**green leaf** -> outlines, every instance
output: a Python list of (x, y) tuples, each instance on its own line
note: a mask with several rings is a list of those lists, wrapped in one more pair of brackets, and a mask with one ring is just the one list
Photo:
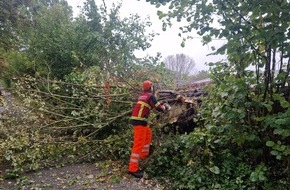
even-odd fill
[(165, 16), (164, 15), (163, 12), (158, 10), (157, 13), (157, 14), (160, 20), (161, 19)]
[(228, 93), (227, 92), (223, 92), (222, 94), (221, 92), (221, 97), (223, 98), (228, 96)]
[(276, 134), (280, 135), (284, 137), (289, 137), (290, 135), (290, 130), (287, 129), (283, 129), (279, 128), (274, 130), (274, 134)]
[(264, 103), (261, 104), (266, 107), (266, 108), (269, 112), (272, 111), (272, 105)]
[(281, 101), (281, 105), (283, 108), (287, 108), (290, 107), (290, 103), (284, 100), (285, 101)]
[(185, 41), (183, 41), (182, 40), (181, 47), (185, 47)]
[(270, 153), (275, 156), (279, 154), (279, 152), (275, 150), (272, 150)]
[(274, 122), (277, 123), (275, 124), (282, 125), (286, 123), (286, 119), (278, 119)]
[(250, 176), (250, 180), (253, 182), (257, 181), (258, 180), (258, 176), (256, 172), (252, 172)]
[(283, 151), (284, 155), (287, 155), (285, 156), (290, 155), (290, 147), (288, 147), (284, 152)]
[(266, 144), (267, 146), (272, 147), (276, 144), (272, 141), (267, 141)]
[(259, 181), (265, 181), (267, 179), (264, 174), (265, 173), (260, 173), (258, 177), (259, 177)]
[(278, 150), (282, 152), (286, 149), (286, 146), (284, 145), (280, 145), (282, 146), (277, 147), (277, 151)]
[(220, 169), (216, 166), (209, 168), (210, 171), (215, 174), (219, 174), (220, 173)]

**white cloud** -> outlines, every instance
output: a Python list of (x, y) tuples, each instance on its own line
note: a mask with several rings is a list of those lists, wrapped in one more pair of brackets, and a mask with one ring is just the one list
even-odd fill
[[(209, 62), (218, 61), (225, 58), (221, 56), (205, 56), (212, 52), (210, 47), (213, 46), (219, 47), (225, 43), (224, 41), (215, 41), (211, 42), (209, 46), (203, 46), (200, 39), (197, 34), (192, 35), (198, 37), (187, 41), (186, 45), (183, 49), (181, 46), (182, 39), (178, 36), (179, 28), (179, 23), (175, 23), (172, 28), (167, 29), (167, 31), (162, 31), (162, 22), (158, 18), (157, 14), (157, 9), (149, 3), (144, 1), (130, 0), (124, 0), (120, 12), (120, 17), (126, 17), (132, 14), (136, 14), (140, 15), (144, 19), (149, 16), (152, 23), (152, 27), (147, 31), (154, 31), (160, 33), (160, 35), (155, 37), (152, 43), (152, 46), (144, 52), (140, 51), (135, 53), (139, 56), (152, 55), (156, 55), (157, 51), (162, 54), (163, 58), (169, 55), (174, 55), (180, 53), (186, 54), (194, 59), (196, 63), (196, 70), (207, 70), (208, 68), (204, 63)], [(77, 6), (82, 6), (85, 0), (67, 0), (68, 2), (73, 8), (75, 15), (79, 13)], [(117, 4), (121, 0), (105, 0), (106, 6), (110, 7), (113, 3)]]

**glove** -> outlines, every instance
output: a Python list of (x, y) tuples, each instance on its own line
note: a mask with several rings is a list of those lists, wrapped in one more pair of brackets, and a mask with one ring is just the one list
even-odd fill
[(171, 106), (167, 103), (162, 104), (164, 105), (165, 109), (165, 111), (167, 111), (171, 110)]
[(180, 95), (179, 94), (176, 98), (176, 100), (182, 103), (186, 102), (185, 101), (185, 97)]

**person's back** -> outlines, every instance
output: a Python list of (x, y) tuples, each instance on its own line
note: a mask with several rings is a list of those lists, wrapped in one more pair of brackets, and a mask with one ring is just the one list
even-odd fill
[(143, 172), (139, 168), (139, 160), (144, 159), (149, 156), (150, 146), (152, 139), (152, 132), (147, 120), (150, 114), (150, 110), (154, 108), (159, 111), (163, 112), (167, 109), (162, 104), (157, 101), (156, 97), (152, 94), (153, 90), (153, 85), (151, 81), (143, 81), (143, 93), (139, 96), (138, 100), (133, 109), (131, 117), (131, 123), (134, 129), (134, 140), (131, 154), (130, 159), (128, 171), (131, 174), (135, 177), (139, 178), (143, 177)]

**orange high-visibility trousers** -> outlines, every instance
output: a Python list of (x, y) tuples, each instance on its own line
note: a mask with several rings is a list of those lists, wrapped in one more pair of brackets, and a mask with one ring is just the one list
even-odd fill
[(139, 125), (134, 125), (134, 138), (133, 145), (130, 158), (129, 166), (128, 170), (131, 172), (136, 172), (139, 168), (139, 160), (148, 157), (150, 148), (150, 144), (152, 140), (152, 132), (150, 127), (148, 126), (150, 125), (145, 126)]

